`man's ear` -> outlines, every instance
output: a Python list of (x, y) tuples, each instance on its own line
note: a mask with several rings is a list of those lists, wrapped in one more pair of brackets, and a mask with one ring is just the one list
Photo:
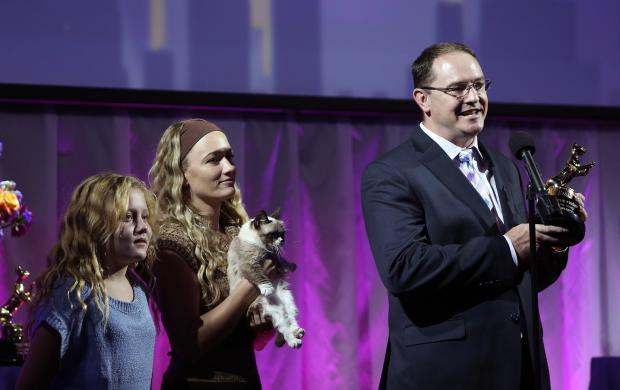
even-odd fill
[(430, 115), (430, 105), (429, 98), (425, 91), (419, 88), (415, 88), (412, 93), (412, 96), (417, 105), (418, 105), (425, 115)]

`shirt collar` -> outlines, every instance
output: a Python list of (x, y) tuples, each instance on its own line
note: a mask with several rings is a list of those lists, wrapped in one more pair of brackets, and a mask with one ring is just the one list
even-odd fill
[[(420, 127), (425, 134), (429, 136), (432, 140), (436, 142), (444, 152), (448, 155), (451, 160), (454, 160), (457, 156), (464, 149), (456, 145), (425, 127), (423, 123), (420, 123)], [(482, 159), (482, 156), (479, 150), (477, 136), (473, 139), (473, 142), (469, 148), (473, 148), (476, 153), (478, 158)]]

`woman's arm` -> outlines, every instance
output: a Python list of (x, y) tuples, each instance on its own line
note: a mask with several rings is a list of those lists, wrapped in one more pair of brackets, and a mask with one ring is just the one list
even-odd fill
[(186, 262), (176, 252), (169, 250), (161, 250), (158, 255), (158, 259), (155, 264), (156, 290), (159, 308), (162, 314), (162, 321), (166, 330), (173, 351), (183, 359), (192, 360), (213, 349), (235, 329), (240, 319), (244, 317), (248, 307), (259, 294), (259, 290), (244, 278), (231, 293), (218, 305), (207, 313), (200, 315), (200, 301), (201, 289), (196, 275)]
[(49, 387), (59, 367), (60, 355), (60, 335), (51, 327), (47, 323), (43, 322), (36, 330), (30, 344), (29, 352), (21, 369), (17, 382), (16, 389), (20, 390), (33, 389), (43, 389)]

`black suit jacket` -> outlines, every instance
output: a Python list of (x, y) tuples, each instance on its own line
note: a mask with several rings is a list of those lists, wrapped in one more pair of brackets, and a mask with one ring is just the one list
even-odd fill
[[(389, 293), (389, 343), (381, 384), (390, 389), (519, 389), (521, 374), (521, 336), (532, 335), (530, 277), (528, 270), (520, 270), (513, 262), (508, 244), (499, 229), (493, 215), (477, 192), (446, 153), (428, 136), (417, 128), (412, 138), (369, 165), (362, 178), (362, 202), (367, 233), (380, 276)], [(499, 195), (506, 229), (527, 221), (519, 173), (513, 163), (503, 155), (491, 152), (480, 143), (480, 151), (489, 163)], [(555, 255), (549, 253), (540, 264), (539, 291), (551, 284), (565, 267), (568, 254)], [(548, 370), (543, 346), (540, 338), (543, 383), (549, 388)], [(529, 338), (529, 354), (533, 353), (534, 341)]]

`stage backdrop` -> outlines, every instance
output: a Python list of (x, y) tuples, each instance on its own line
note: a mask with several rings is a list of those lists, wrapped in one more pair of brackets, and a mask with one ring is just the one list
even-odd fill
[(216, 1), (194, 0), (109, 0), (103, 1), (58, 0), (54, 1), (0, 1), (0, 82), (76, 86), (333, 96), (408, 98), (411, 91), (410, 65), (421, 50), (434, 42), (460, 41), (473, 48), (479, 56), (487, 77), (494, 80), (495, 101), (518, 103), (599, 105), (620, 105), (620, 73), (617, 68), (620, 60), (620, 2), (616, 0), (387, 0), (236, 0)]
[[(161, 132), (174, 120), (198, 116), (215, 121), (225, 130), (237, 154), (238, 180), (249, 213), (281, 207), (289, 229), (285, 255), (299, 266), (291, 281), (300, 310), (300, 322), (307, 332), (301, 350), (267, 348), (257, 354), (263, 384), (266, 389), (377, 389), (386, 343), (386, 291), (378, 277), (368, 245), (360, 209), (360, 176), (365, 166), (383, 152), (407, 139), (417, 124), (416, 115), (303, 115), (290, 111), (272, 113), (207, 110), (181, 111), (29, 106), (17, 109), (6, 106), (0, 109), (0, 140), (5, 146), (0, 162), (0, 179), (15, 179), (34, 215), (34, 224), (26, 236), (20, 238), (4, 237), (0, 269), (0, 300), (7, 296), (13, 281), (13, 269), (18, 263), (37, 275), (44, 267), (46, 253), (55, 240), (59, 216), (63, 213), (72, 190), (84, 177), (103, 171), (131, 173), (145, 180)], [(482, 138), (491, 145), (507, 153), (507, 141), (512, 130), (530, 130), (538, 144), (537, 160), (545, 177), (557, 173), (566, 160), (570, 142), (576, 141), (588, 147), (587, 159), (598, 162), (587, 179), (576, 179), (573, 186), (585, 193), (590, 217), (585, 241), (571, 250), (569, 266), (557, 283), (541, 294), (541, 311), (553, 385), (557, 389), (585, 389), (588, 385), (590, 359), (594, 356), (620, 355), (620, 288), (617, 282), (620, 278), (620, 211), (618, 175), (619, 167), (620, 123), (512, 121), (491, 117)], [(158, 387), (167, 357), (166, 337), (162, 333), (159, 338), (154, 384)]]

